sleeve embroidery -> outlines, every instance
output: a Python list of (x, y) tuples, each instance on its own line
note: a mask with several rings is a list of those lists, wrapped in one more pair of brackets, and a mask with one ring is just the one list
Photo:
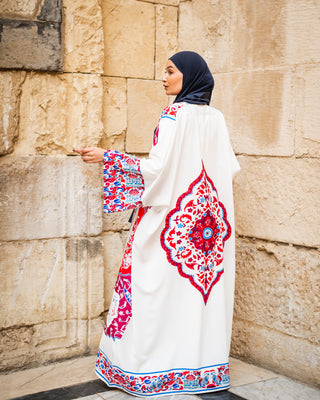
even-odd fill
[(159, 128), (159, 124), (162, 118), (168, 118), (174, 121), (176, 120), (176, 115), (179, 109), (183, 106), (183, 102), (180, 103), (175, 103), (166, 107), (162, 112), (159, 119), (158, 124), (154, 132), (153, 143), (154, 147), (158, 142)]
[(110, 213), (130, 209), (142, 206), (141, 197), (144, 191), (144, 181), (140, 169), (140, 159), (134, 156), (129, 155), (112, 150), (107, 150), (104, 155), (104, 213)]

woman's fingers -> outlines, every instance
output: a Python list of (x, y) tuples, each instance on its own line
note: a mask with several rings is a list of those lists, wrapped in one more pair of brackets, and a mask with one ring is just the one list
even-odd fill
[(77, 149), (73, 149), (73, 151), (78, 152), (81, 156), (83, 161), (87, 163), (95, 163), (103, 161), (103, 159), (104, 149), (103, 149), (96, 147), (86, 147), (88, 148)]

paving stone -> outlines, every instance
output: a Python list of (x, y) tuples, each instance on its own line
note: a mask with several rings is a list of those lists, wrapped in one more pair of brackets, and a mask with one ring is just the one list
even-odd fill
[(254, 383), (250, 385), (242, 386), (236, 388), (232, 388), (231, 392), (239, 395), (248, 400), (291, 400), (295, 399), (304, 400), (318, 400), (320, 397), (320, 391), (306, 386), (283, 377), (277, 378), (261, 382)]

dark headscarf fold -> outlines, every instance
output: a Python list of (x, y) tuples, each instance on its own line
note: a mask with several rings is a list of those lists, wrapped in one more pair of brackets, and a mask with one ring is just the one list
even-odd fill
[(184, 101), (193, 104), (209, 104), (214, 86), (214, 79), (204, 59), (197, 53), (190, 51), (181, 51), (169, 58), (183, 74), (183, 83), (181, 92), (179, 93), (174, 102), (180, 102)]

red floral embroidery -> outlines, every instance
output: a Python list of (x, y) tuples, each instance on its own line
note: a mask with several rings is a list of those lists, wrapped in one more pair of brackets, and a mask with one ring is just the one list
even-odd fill
[(130, 393), (142, 396), (151, 396), (157, 394), (165, 394), (186, 392), (193, 393), (209, 392), (228, 388), (230, 386), (229, 369), (228, 363), (210, 366), (197, 369), (187, 369), (181, 368), (158, 372), (146, 373), (135, 373), (124, 371), (118, 367), (114, 366), (110, 360), (99, 349), (96, 365), (96, 371), (103, 380), (110, 386), (119, 387)]
[(219, 201), (217, 191), (212, 181), (207, 174), (203, 165), (201, 173), (197, 179), (189, 186), (188, 191), (180, 196), (175, 207), (166, 217), (166, 224), (161, 234), (161, 244), (166, 253), (169, 263), (177, 267), (180, 275), (188, 279), (195, 288), (200, 291), (206, 304), (211, 291), (213, 287), (219, 280), (223, 272), (223, 268), (222, 264), (223, 258), (224, 243), (231, 236), (231, 227), (227, 219), (227, 213), (223, 204)]
[(132, 250), (132, 246), (136, 230), (142, 218), (147, 211), (147, 208), (139, 208), (137, 217), (132, 229), (128, 240), (126, 246), (116, 283), (113, 295), (104, 330), (106, 335), (114, 339), (120, 339), (123, 335), (128, 324), (132, 316), (132, 304), (131, 281)]
[(140, 160), (136, 157), (112, 150), (108, 150), (104, 155), (104, 212), (108, 213), (135, 208), (142, 205), (141, 201), (141, 197), (144, 191), (144, 181), (140, 169)]
[(159, 124), (162, 118), (167, 118), (171, 119), (175, 121), (176, 119), (176, 115), (178, 111), (183, 105), (183, 103), (174, 103), (174, 104), (167, 106), (162, 112), (160, 116), (158, 124), (154, 132), (153, 141), (153, 145), (155, 146), (158, 142), (159, 128)]

